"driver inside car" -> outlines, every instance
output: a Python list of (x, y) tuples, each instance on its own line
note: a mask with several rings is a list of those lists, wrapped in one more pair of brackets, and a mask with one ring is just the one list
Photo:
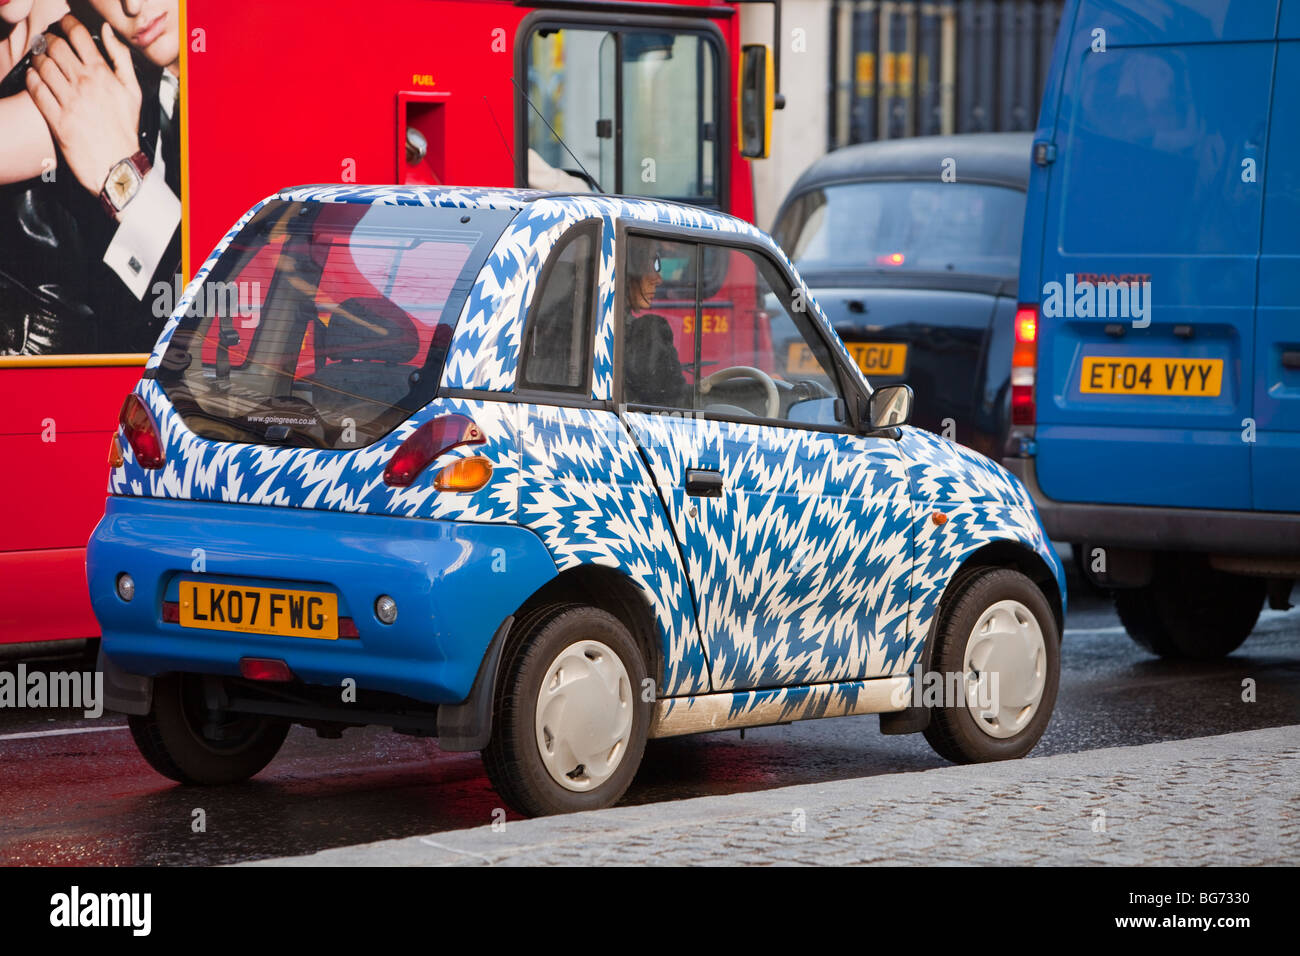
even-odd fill
[(662, 279), (658, 248), (654, 239), (631, 237), (628, 244), (626, 294), (626, 317), (624, 339), (624, 372), (626, 380), (626, 393), (629, 403), (680, 408), (693, 406), (693, 390), (686, 381), (670, 324), (664, 316), (647, 311), (653, 302)]

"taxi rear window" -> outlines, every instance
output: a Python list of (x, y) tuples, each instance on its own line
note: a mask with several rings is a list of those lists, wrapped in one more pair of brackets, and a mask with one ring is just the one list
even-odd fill
[(489, 252), (516, 211), (333, 203), (273, 201), (264, 206), (223, 252), (171, 339), (155, 377), (189, 428), (201, 437), (224, 441), (335, 449), (360, 447), (377, 441), (433, 398), (459, 313)]

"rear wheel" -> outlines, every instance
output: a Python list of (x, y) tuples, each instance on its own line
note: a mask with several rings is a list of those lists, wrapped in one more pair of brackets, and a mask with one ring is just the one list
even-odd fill
[(149, 764), (162, 775), (184, 784), (217, 785), (246, 780), (262, 770), (278, 752), (291, 725), (286, 721), (248, 715), (211, 712), (205, 705), (201, 677), (196, 675), (168, 674), (155, 680), (152, 709), (148, 715), (128, 717), (129, 727), (138, 749)]
[(642, 761), (652, 705), (642, 699), (641, 687), (647, 675), (644, 657), (626, 627), (615, 616), (597, 608), (571, 605), (528, 616), (524, 631), (503, 660), (494, 713), (492, 739), (482, 755), (490, 780), (503, 799), (518, 812), (534, 816), (602, 808), (612, 805), (623, 795)]
[(1115, 591), (1115, 603), (1118, 616), (1131, 638), (1143, 648), (1159, 656), (1171, 658), (1214, 659), (1230, 654), (1249, 636), (1259, 616), (1266, 593), (1266, 583), (1261, 579), (1230, 574), (1211, 568), (1203, 555), (1170, 555), (1158, 557), (1151, 584), (1141, 588)]
[(985, 569), (956, 581), (956, 591), (945, 600), (936, 632), (931, 675), (926, 675), (926, 682), (942, 680), (943, 700), (934, 708), (924, 736), (939, 755), (959, 764), (1021, 757), (1035, 746), (1050, 720), (1058, 689), (1060, 638), (1054, 617), (1042, 591), (1029, 578), (1013, 569)]

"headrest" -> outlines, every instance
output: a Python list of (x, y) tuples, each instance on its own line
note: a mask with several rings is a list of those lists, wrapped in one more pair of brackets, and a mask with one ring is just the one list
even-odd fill
[(342, 302), (332, 315), (328, 324), (319, 331), (319, 348), (328, 361), (345, 359), (403, 363), (409, 362), (418, 354), (419, 338), (414, 321), (406, 312), (383, 297), (353, 297)]

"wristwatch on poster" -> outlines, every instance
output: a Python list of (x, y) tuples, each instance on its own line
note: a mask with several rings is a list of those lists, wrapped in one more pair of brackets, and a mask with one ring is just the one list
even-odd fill
[(99, 195), (106, 212), (113, 218), (117, 217), (138, 192), (145, 178), (152, 168), (152, 163), (143, 151), (138, 151), (131, 156), (116, 163), (110, 170)]

